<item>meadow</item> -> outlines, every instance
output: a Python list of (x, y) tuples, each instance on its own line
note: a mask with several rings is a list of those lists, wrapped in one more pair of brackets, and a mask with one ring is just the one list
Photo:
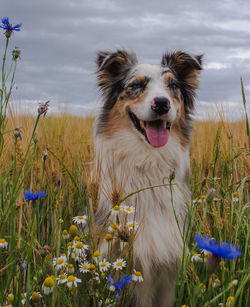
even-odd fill
[[(132, 256), (133, 239), (136, 234), (135, 224), (129, 228), (129, 235), (124, 236), (119, 224), (111, 224), (105, 238), (109, 252), (105, 260), (98, 249), (100, 237), (94, 226), (92, 217), (98, 203), (98, 175), (91, 176), (94, 154), (92, 126), (94, 122), (94, 117), (78, 117), (66, 113), (58, 116), (49, 116), (49, 103), (42, 102), (34, 111), (34, 115), (21, 115), (10, 107), (11, 93), (14, 83), (15, 69), (19, 59), (12, 54), (11, 68), (6, 69), (4, 57), (8, 56), (8, 44), (6, 42), (3, 59), (1, 93), (0, 133), (0, 306), (129, 306), (130, 292), (139, 282), (143, 282), (143, 273), (134, 268)], [(182, 262), (178, 267), (178, 274), (175, 306), (243, 306), (249, 306), (249, 281), (250, 275), (249, 246), (250, 227), (249, 220), (250, 204), (249, 185), (250, 173), (249, 144), (250, 140), (247, 113), (239, 122), (230, 122), (222, 117), (219, 121), (194, 122), (194, 128), (191, 142), (191, 165), (190, 188), (192, 192), (192, 199), (187, 201), (188, 210), (187, 231), (183, 238), (184, 246)], [(195, 235), (200, 233), (208, 239), (213, 238), (224, 246), (225, 255), (219, 256), (197, 247)], [(112, 191), (113, 210), (121, 209), (126, 195), (120, 195)], [(114, 260), (113, 247), (118, 241), (121, 247), (121, 254)], [(174, 176), (167, 179), (169, 185), (174, 184)], [(237, 253), (237, 257), (229, 257), (232, 250)], [(242, 82), (243, 102), (245, 106), (244, 88)], [(6, 41), (9, 39), (7, 29), (5, 29)], [(83, 231), (83, 227), (87, 227), (88, 231)], [(159, 178), (160, 185), (164, 178)], [(226, 246), (223, 242), (231, 243)]]

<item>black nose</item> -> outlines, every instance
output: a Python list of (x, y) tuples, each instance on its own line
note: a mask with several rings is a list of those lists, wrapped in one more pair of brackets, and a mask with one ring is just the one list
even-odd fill
[(170, 101), (165, 97), (155, 97), (151, 104), (151, 109), (159, 115), (167, 114), (170, 109)]

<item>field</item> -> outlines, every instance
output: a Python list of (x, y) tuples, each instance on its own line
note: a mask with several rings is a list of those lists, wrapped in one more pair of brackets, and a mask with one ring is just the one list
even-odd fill
[[(125, 238), (117, 225), (112, 225), (105, 238), (109, 249), (108, 257), (104, 260), (98, 251), (99, 235), (96, 231), (90, 214), (98, 205), (98, 176), (91, 178), (90, 174), (94, 155), (92, 129), (94, 117), (78, 117), (67, 114), (56, 116), (49, 116), (49, 104), (43, 103), (34, 112), (38, 116), (22, 115), (11, 111), (9, 104), (13, 82), (7, 83), (7, 78), (16, 74), (6, 74), (3, 66), (2, 73), (0, 139), (0, 305), (19, 306), (128, 306), (131, 288), (143, 280), (143, 273), (134, 270), (132, 256), (134, 227), (130, 228), (129, 236)], [(192, 192), (192, 201), (187, 200), (188, 210), (188, 230), (183, 238), (184, 246), (182, 261), (178, 268), (179, 273), (176, 288), (176, 306), (240, 306), (244, 307), (249, 305), (249, 279), (250, 275), (249, 246), (250, 225), (249, 220), (250, 205), (249, 184), (250, 163), (249, 154), (249, 131), (247, 116), (238, 122), (227, 122), (222, 116), (220, 121), (195, 122), (191, 145), (191, 167), (190, 188)], [(218, 243), (227, 242), (232, 245), (220, 245), (225, 249), (222, 257), (198, 248), (194, 236), (199, 233), (214, 238)], [(124, 196), (113, 193), (113, 208), (121, 208)], [(121, 255), (114, 262), (112, 246), (118, 242), (121, 246)], [(168, 184), (174, 184), (174, 176), (168, 179)], [(17, 58), (13, 58), (13, 70), (17, 62)], [(88, 231), (83, 231), (82, 224), (87, 225)], [(238, 255), (230, 258), (230, 251)]]

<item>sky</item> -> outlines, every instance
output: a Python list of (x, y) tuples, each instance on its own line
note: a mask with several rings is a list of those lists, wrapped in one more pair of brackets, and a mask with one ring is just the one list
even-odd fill
[[(196, 109), (195, 118), (200, 119), (211, 119), (218, 110), (230, 119), (235, 120), (242, 118), (243, 108), (240, 81), (243, 77), (246, 98), (249, 102), (250, 92), (250, 1), (246, 0), (212, 0), (208, 1), (194, 0), (179, 0), (174, 1), (164, 0), (54, 0), (1, 0), (1, 17), (9, 17), (10, 23), (15, 24), (22, 23), (21, 31), (13, 34), (10, 41), (10, 52), (16, 45), (21, 51), (21, 58), (18, 64), (15, 81), (15, 87), (12, 97), (12, 105), (20, 109), (31, 112), (36, 109), (37, 102), (50, 101), (50, 110), (51, 114), (65, 111), (82, 116), (90, 113), (95, 115), (102, 103), (100, 93), (96, 86), (96, 72), (95, 57), (98, 50), (114, 50), (122, 48), (136, 52), (139, 63), (160, 64), (162, 55), (167, 51), (181, 50), (194, 54), (204, 54), (204, 63), (200, 78), (200, 88), (197, 93)], [(5, 40), (5, 36), (0, 34), (0, 59), (2, 56)]]

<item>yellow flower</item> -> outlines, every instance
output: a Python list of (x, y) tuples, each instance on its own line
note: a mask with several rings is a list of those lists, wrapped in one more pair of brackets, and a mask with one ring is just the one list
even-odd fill
[(105, 237), (106, 242), (107, 241), (111, 241), (113, 238), (114, 237), (110, 234), (107, 234)]
[(75, 225), (71, 225), (69, 229), (69, 232), (71, 236), (74, 236), (78, 235), (78, 230), (76, 226)]
[(93, 253), (93, 257), (98, 258), (96, 257), (100, 257), (100, 255), (101, 255), (99, 251), (96, 251)]
[(95, 270), (95, 265), (94, 264), (90, 264), (89, 267), (90, 270)]

